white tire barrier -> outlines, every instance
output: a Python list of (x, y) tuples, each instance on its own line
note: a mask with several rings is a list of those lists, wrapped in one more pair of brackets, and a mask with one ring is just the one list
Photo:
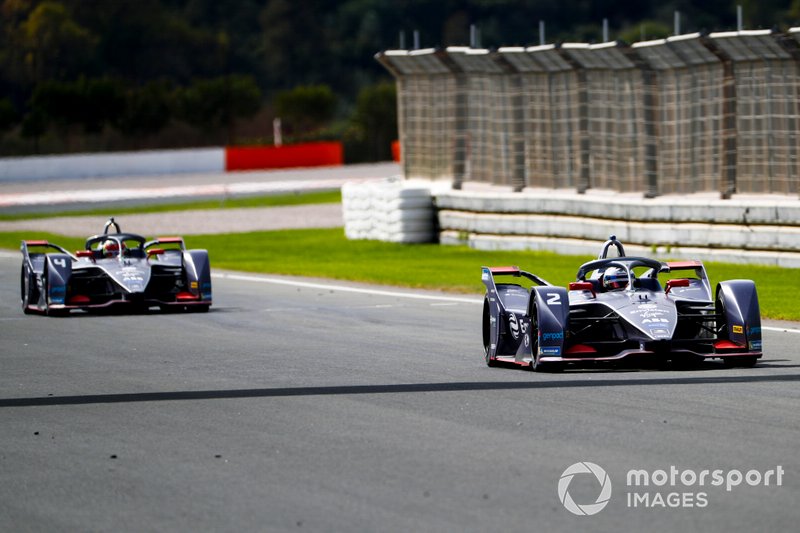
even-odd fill
[(432, 242), (437, 239), (436, 220), (431, 183), (418, 184), (394, 178), (393, 179), (346, 183), (342, 188), (342, 203), (345, 234), (348, 239), (357, 240), (361, 239), (408, 243)]

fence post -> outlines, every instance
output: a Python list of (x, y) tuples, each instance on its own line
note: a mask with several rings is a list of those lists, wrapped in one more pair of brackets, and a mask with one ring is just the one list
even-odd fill
[(737, 171), (737, 127), (736, 84), (733, 60), (710, 39), (704, 35), (701, 39), (702, 44), (717, 57), (720, 59), (723, 69), (722, 128), (723, 155), (722, 178), (720, 184), (720, 195), (722, 199), (730, 199), (736, 191)]
[(557, 49), (560, 55), (569, 65), (575, 73), (577, 81), (578, 117), (578, 124), (579, 168), (576, 188), (577, 194), (584, 194), (591, 186), (591, 170), (590, 166), (591, 148), (591, 141), (589, 133), (589, 109), (588, 78), (586, 70), (566, 51), (560, 45)]
[(658, 144), (659, 140), (658, 119), (658, 108), (659, 104), (657, 83), (658, 77), (656, 72), (645, 59), (629, 47), (621, 49), (640, 71), (642, 76), (643, 96), (642, 95), (644, 130), (645, 135), (644, 150), (645, 198), (653, 198), (660, 195), (658, 179), (658, 165), (659, 157)]

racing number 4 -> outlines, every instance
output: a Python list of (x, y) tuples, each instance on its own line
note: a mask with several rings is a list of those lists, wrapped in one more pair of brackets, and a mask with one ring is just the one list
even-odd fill
[(66, 260), (63, 258), (55, 258), (54, 260), (53, 258), (53, 263), (58, 266), (62, 268), (66, 268)]

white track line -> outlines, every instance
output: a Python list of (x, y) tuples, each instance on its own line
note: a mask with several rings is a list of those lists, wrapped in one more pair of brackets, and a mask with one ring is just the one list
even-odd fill
[[(304, 282), (273, 278), (233, 274), (225, 274), (213, 273), (212, 277), (242, 281), (248, 281), (326, 290), (395, 297), (424, 300), (461, 303), (478, 304), (484, 303), (482, 299), (431, 295), (353, 287), (329, 284)], [(777, 327), (762, 326), (762, 330), (800, 334), (800, 329)]]
[(762, 330), (765, 330), (777, 332), (783, 332), (800, 334), (800, 330), (796, 329), (777, 327), (772, 327), (762, 326)]
[(372, 289), (329, 284), (304, 282), (298, 281), (265, 277), (222, 273), (213, 273), (212, 277), (242, 281), (274, 284), (316, 289), (384, 296), (422, 300), (440, 301), (460, 303), (479, 304), (483, 304), (483, 299), (443, 296)]

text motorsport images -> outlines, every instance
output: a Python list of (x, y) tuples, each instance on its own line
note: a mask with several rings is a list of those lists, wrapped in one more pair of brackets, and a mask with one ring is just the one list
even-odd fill
[[(760, 486), (782, 486), (785, 471), (781, 465), (763, 472), (752, 468), (744, 472), (740, 470), (704, 469), (700, 470), (688, 469), (681, 470), (672, 464), (668, 470), (660, 469), (649, 471), (645, 469), (630, 469), (626, 475), (626, 505), (630, 508), (704, 508), (709, 506), (709, 490), (724, 487), (726, 493), (743, 484), (753, 487)], [(581, 516), (591, 516), (603, 510), (612, 498), (612, 480), (604, 469), (595, 463), (583, 461), (571, 465), (564, 470), (558, 482), (558, 496), (563, 506), (573, 514)], [(594, 502), (580, 504), (575, 501), (569, 491), (574, 476), (592, 474), (600, 486), (600, 491)]]

